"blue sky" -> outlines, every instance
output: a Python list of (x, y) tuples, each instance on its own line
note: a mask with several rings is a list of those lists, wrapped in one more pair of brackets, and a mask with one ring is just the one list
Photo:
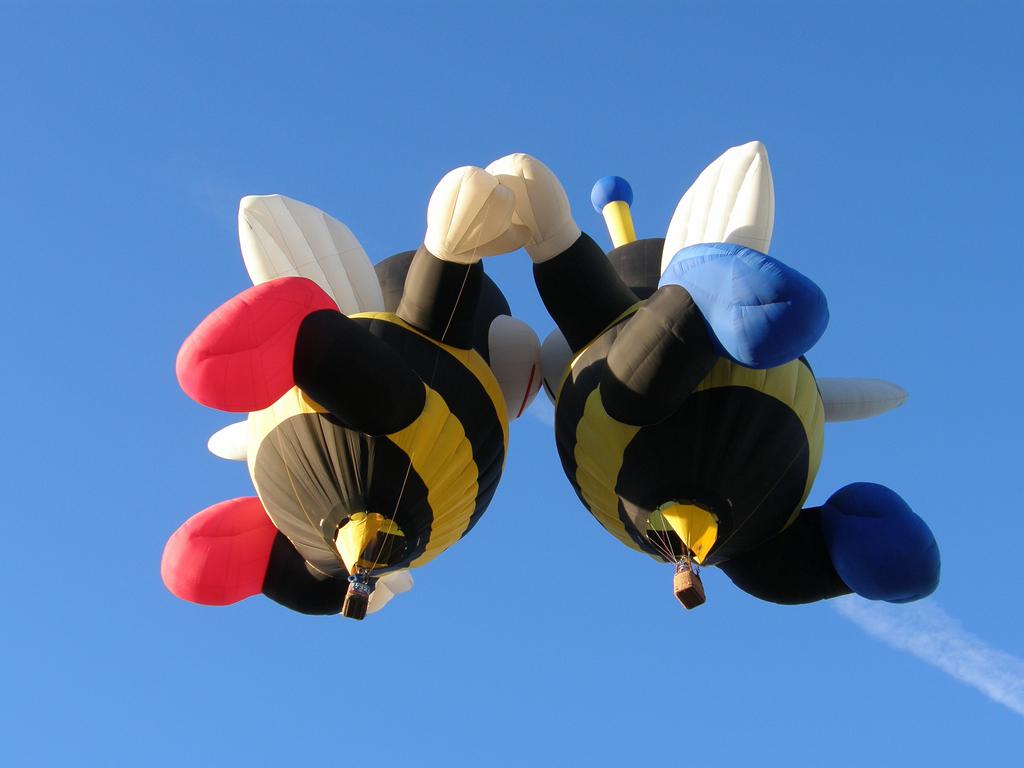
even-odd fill
[[(6, 552), (0, 560), (6, 621), (0, 640), (0, 762), (12, 765), (269, 765), (282, 762), (445, 765), (619, 765), (646, 762), (783, 765), (1010, 764), (1019, 757), (1024, 710), (1024, 622), (1020, 614), (1020, 294), (1024, 107), (1020, 94), (1022, 9), (1015, 3), (590, 2), (557, 3), (0, 3), (1, 204), (8, 289), (0, 308), (4, 354)], [(778, 199), (773, 253), (814, 278), (829, 296), (832, 324), (809, 358), (820, 375), (885, 377), (911, 391), (906, 407), (871, 422), (831, 425), (811, 504), (853, 480), (877, 481), (897, 489), (933, 528), (944, 554), (942, 586), (927, 604), (883, 613), (859, 604), (780, 608), (748, 598), (718, 572), (707, 573), (708, 605), (684, 614), (669, 594), (670, 571), (616, 544), (583, 510), (560, 471), (543, 401), (514, 425), (504, 482), (486, 516), (468, 538), (419, 573), (415, 590), (364, 624), (297, 616), (260, 597), (222, 610), (176, 601), (161, 585), (158, 563), (165, 539), (186, 517), (219, 500), (252, 493), (245, 469), (207, 454), (207, 435), (233, 420), (188, 401), (173, 377), (176, 348), (204, 314), (248, 284), (237, 246), (235, 212), (241, 195), (279, 192), (315, 204), (349, 224), (375, 261), (418, 244), (432, 185), (448, 169), (526, 150), (548, 163), (566, 184), (579, 223), (607, 246), (608, 236), (588, 200), (593, 180), (610, 173), (627, 177), (635, 190), (634, 219), (640, 236), (662, 236), (678, 198), (700, 170), (726, 148), (757, 138), (769, 148)], [(487, 263), (517, 313), (544, 336), (553, 326), (535, 293), (525, 252)]]

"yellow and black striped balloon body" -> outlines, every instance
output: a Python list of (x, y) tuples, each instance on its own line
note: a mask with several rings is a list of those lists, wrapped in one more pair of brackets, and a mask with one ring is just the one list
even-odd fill
[[(401, 533), (386, 536), (368, 569), (375, 573), (424, 565), (469, 532), (485, 510), (500, 480), (508, 439), (508, 420), (497, 380), (478, 352), (440, 345), (389, 313), (367, 313), (350, 316), (400, 354), (425, 383), (426, 397), (422, 413), (407, 427), (390, 435), (372, 436), (347, 429), (295, 387), (268, 409), (250, 415), (249, 470), (258, 494), (273, 521), (310, 565), (325, 574), (339, 577), (348, 573), (332, 543), (339, 527), (355, 512), (379, 513), (393, 522)], [(359, 360), (352, 360), (352, 376), (360, 375)]]
[[(676, 412), (660, 423), (642, 427), (628, 426), (610, 417), (601, 402), (600, 381), (605, 374), (608, 351), (631, 314), (598, 337), (575, 358), (559, 390), (555, 416), (556, 441), (563, 467), (581, 500), (600, 523), (621, 542), (662, 561), (669, 558), (636, 523), (670, 501), (692, 503), (711, 511), (718, 520), (718, 539), (701, 562), (708, 565), (724, 562), (773, 536), (796, 519), (816, 474), (822, 453), (824, 412), (813, 374), (803, 359), (769, 370), (751, 370), (721, 358)], [(680, 552), (679, 538), (670, 532), (673, 552)]]

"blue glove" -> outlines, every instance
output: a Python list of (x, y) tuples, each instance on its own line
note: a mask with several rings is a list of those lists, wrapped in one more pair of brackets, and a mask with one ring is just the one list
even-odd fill
[(724, 243), (691, 245), (679, 251), (661, 277), (659, 285), (676, 284), (685, 288), (704, 315), (718, 353), (748, 368), (763, 369), (782, 365), (798, 358), (809, 350), (820, 337), (828, 324), (829, 315), (825, 295), (814, 282), (775, 258), (746, 247)]
[(821, 528), (833, 565), (842, 580), (855, 592), (865, 598), (900, 603), (918, 600), (932, 593), (938, 585), (940, 569), (940, 557), (937, 544), (927, 524), (893, 491), (882, 485), (870, 483), (855, 483), (838, 490), (821, 508)]

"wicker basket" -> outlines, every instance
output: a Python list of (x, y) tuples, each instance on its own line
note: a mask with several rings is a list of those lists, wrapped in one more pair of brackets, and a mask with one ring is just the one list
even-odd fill
[(699, 575), (687, 567), (686, 569), (677, 570), (674, 576), (674, 594), (679, 601), (688, 611), (704, 603), (706, 599), (704, 588)]
[(367, 594), (357, 591), (350, 587), (347, 592), (345, 598), (341, 613), (342, 616), (358, 620), (363, 620), (367, 612), (369, 597)]

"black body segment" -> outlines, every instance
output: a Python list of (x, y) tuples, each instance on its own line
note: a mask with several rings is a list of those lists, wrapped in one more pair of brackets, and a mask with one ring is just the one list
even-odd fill
[(673, 414), (711, 369), (717, 359), (711, 347), (703, 317), (686, 290), (673, 284), (660, 289), (641, 305), (618, 334), (607, 355), (607, 369), (601, 383), (601, 395), (605, 408), (611, 417), (626, 424), (643, 425), (659, 422)]
[(333, 577), (317, 572), (309, 566), (284, 534), (278, 533), (273, 542), (270, 559), (262, 588), (263, 594), (281, 605), (304, 614), (321, 615), (332, 615), (340, 612), (348, 586), (346, 574), (339, 577)]
[(802, 501), (807, 479), (809, 452), (802, 425), (789, 408), (766, 394), (744, 387), (723, 387), (693, 393), (667, 420), (642, 428), (625, 449), (616, 489), (621, 498), (649, 511), (670, 500), (694, 502), (713, 511), (719, 520), (718, 540), (704, 564), (716, 564), (744, 551), (783, 529)]
[(658, 288), (661, 275), (661, 262), (665, 238), (648, 238), (631, 242), (618, 247), (609, 252), (607, 258), (621, 279), (639, 299), (649, 298)]
[(429, 540), (433, 516), (424, 482), (409, 465), (408, 455), (386, 437), (372, 437), (346, 428), (325, 413), (299, 413), (281, 422), (260, 446), (253, 469), (253, 476), (262, 501), (276, 526), (315, 568), (328, 575), (346, 576), (347, 572), (332, 546), (338, 528), (353, 513), (362, 511), (379, 513), (394, 521), (404, 532), (405, 547), (400, 556), (385, 565), (399, 567), (409, 563), (423, 552)]
[(318, 311), (306, 317), (299, 329), (293, 366), (295, 380), (300, 389), (350, 429), (373, 435), (388, 434), (408, 426), (423, 409), (424, 391), (422, 382), (415, 372), (394, 349), (368, 332), (365, 326), (338, 312)]
[(617, 274), (600, 247), (584, 232), (569, 249), (553, 259), (533, 266), (534, 278), (545, 307), (560, 329), (574, 352), (579, 351), (637, 302), (637, 298)]
[[(488, 343), (490, 326), (494, 319), (500, 315), (511, 315), (509, 304), (500, 290), (485, 272), (481, 276), (472, 333), (472, 348), (480, 354), (484, 360), (490, 362)], [(376, 265), (375, 270), (381, 286), (386, 312), (396, 313), (402, 300), (406, 278), (417, 251), (406, 251), (394, 255)], [(433, 265), (430, 270), (444, 270), (443, 266)], [(420, 327), (414, 321), (404, 318), (415, 327)], [(425, 302), (422, 297), (416, 300), (417, 305)]]
[(804, 509), (796, 521), (781, 533), (751, 551), (722, 563), (720, 567), (738, 587), (758, 598), (781, 604), (803, 604), (848, 594), (853, 591), (841, 580), (834, 567), (821, 532), (819, 509)]
[(381, 288), (385, 311), (389, 313), (395, 313), (402, 299), (405, 285), (405, 279), (413, 258), (418, 251), (411, 250), (396, 253), (373, 266)]
[[(437, 291), (449, 309), (438, 313), (421, 313), (415, 318), (426, 327), (420, 328), (396, 314), (371, 312), (346, 317), (336, 312), (313, 313), (302, 325), (295, 361), (297, 387), (270, 408), (252, 415), (250, 431), (256, 444), (250, 451), (252, 478), (270, 518), (314, 572), (341, 578), (348, 575), (334, 540), (353, 513), (378, 513), (398, 529), (365, 558), (372, 573), (424, 564), (467, 533), (480, 517), (494, 494), (503, 466), (508, 433), (507, 416), (498, 383), (480, 355), (469, 347), (481, 315), (462, 311), (463, 305), (476, 308), (482, 284), (482, 270), (440, 261), (421, 248), (409, 261), (406, 287), (398, 308), (427, 305), (430, 291)], [(440, 343), (434, 335), (450, 340), (451, 331), (463, 347)], [(405, 274), (398, 263), (391, 275)], [(508, 309), (503, 299), (490, 305)]]
[(411, 261), (405, 283), (405, 288), (396, 315), (434, 340), (459, 348), (467, 349), (472, 348), (477, 305), (483, 274), (483, 267), (478, 261), (470, 266), (437, 259), (422, 245)]
[[(678, 406), (659, 422), (635, 426), (625, 431), (627, 423), (613, 416), (603, 402), (610, 353), (626, 333), (632, 317), (600, 336), (577, 360), (559, 395), (555, 417), (556, 442), (564, 470), (584, 504), (593, 495), (584, 486), (595, 480), (589, 470), (581, 475), (577, 455), (582, 434), (595, 429), (601, 436), (585, 445), (591, 463), (618, 468), (615, 476), (599, 480), (611, 484), (618, 499), (619, 536), (625, 534), (636, 547), (660, 559), (662, 553), (633, 522), (669, 501), (694, 502), (712, 510), (719, 519), (719, 539), (704, 564), (715, 564), (781, 531), (801, 504), (807, 484), (811, 456), (804, 428), (796, 414), (778, 399), (749, 387), (719, 387), (683, 390), (684, 396), (673, 396)], [(590, 424), (584, 429), (585, 410)]]
[[(771, 370), (750, 370), (715, 355), (706, 322), (688, 292), (680, 286), (657, 287), (662, 241), (641, 241), (618, 248), (610, 262), (585, 235), (570, 250), (533, 268), (542, 299), (577, 354), (558, 394), (555, 415), (556, 442), (563, 468), (584, 505), (618, 540), (657, 559), (673, 561), (683, 554), (684, 545), (656, 512), (665, 505), (690, 505), (710, 512), (716, 526), (713, 543), (705, 546), (701, 564), (722, 564), (755, 551), (792, 525), (808, 492), (821, 455), (823, 411), (812, 373), (803, 358)], [(647, 299), (630, 305), (628, 296), (647, 295)]]
[(378, 318), (355, 317), (353, 321), (365, 326), (370, 334), (382, 340), (400, 356), (420, 378), (440, 394), (453, 415), (464, 428), (479, 475), (479, 485), (488, 502), (496, 488), (504, 462), (504, 431), (493, 401), (476, 374), (445, 350), (422, 336), (393, 322)]

